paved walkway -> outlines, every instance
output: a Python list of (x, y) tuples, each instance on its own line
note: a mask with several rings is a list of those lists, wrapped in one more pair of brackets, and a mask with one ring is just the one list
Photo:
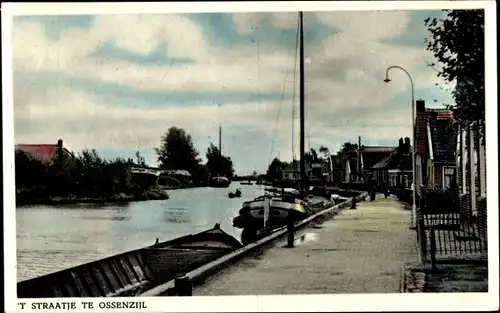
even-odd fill
[(357, 210), (345, 210), (331, 220), (299, 232), (296, 237), (297, 245), (293, 248), (284, 248), (285, 242), (278, 242), (274, 247), (255, 257), (246, 259), (213, 277), (203, 285), (195, 288), (193, 292), (193, 296), (206, 295), (259, 295), (282, 294), (361, 293), (400, 293), (400, 283), (403, 263), (417, 261), (416, 234), (409, 229), (410, 212), (404, 210), (401, 204), (394, 200), (378, 195), (376, 202), (360, 202)]

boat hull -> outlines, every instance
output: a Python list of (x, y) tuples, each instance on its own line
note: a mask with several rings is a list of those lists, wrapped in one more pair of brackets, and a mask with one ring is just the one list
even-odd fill
[(173, 278), (180, 272), (190, 271), (233, 251), (243, 246), (237, 239), (216, 227), (197, 234), (184, 236), (176, 239), (140, 249), (131, 251), (50, 274), (17, 283), (17, 298), (85, 297), (99, 297), (132, 296), (152, 288)]

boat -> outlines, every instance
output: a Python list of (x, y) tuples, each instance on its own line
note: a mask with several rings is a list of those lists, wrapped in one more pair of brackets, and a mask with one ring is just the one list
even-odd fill
[(241, 184), (239, 185), (252, 185), (254, 184), (250, 181), (247, 182), (243, 181), (239, 183)]
[(300, 175), (300, 181), (291, 185), (298, 185), (298, 189), (288, 188), (282, 188), (268, 189), (265, 195), (243, 203), (242, 207), (239, 211), (239, 215), (233, 219), (233, 226), (239, 228), (243, 228), (241, 240), (244, 244), (248, 244), (273, 231), (287, 224), (289, 217), (295, 222), (302, 220), (327, 208), (332, 206), (332, 201), (325, 197), (307, 193), (307, 176), (305, 170), (305, 154), (304, 97), (304, 47), (303, 24), (303, 13), (299, 11), (299, 34), (300, 60), (300, 167), (299, 171)]
[(232, 192), (231, 191), (228, 195), (229, 198), (236, 198), (234, 197), (238, 198), (241, 197), (241, 193), (242, 194), (240, 190), (238, 188), (234, 193)]
[[(231, 183), (229, 179), (225, 176), (221, 175), (217, 175), (216, 177), (212, 177), (209, 184), (210, 187), (219, 188), (228, 188)], [(219, 143), (218, 150), (221, 155), (222, 155), (222, 129), (219, 121)]]
[(220, 225), (216, 224), (213, 228), (202, 232), (181, 237), (165, 242), (157, 242), (153, 245), (106, 258), (17, 283), (17, 298), (89, 297), (113, 297), (134, 296), (175, 278), (177, 274), (191, 271), (212, 261), (234, 251), (243, 246), (238, 240), (220, 229)]
[(213, 177), (210, 181), (210, 187), (219, 188), (226, 188), (230, 186), (230, 183), (229, 179), (224, 176), (215, 176), (217, 177)]

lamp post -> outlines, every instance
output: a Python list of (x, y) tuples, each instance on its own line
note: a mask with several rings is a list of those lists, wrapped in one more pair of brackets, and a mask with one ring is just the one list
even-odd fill
[(412, 115), (412, 140), (413, 144), (412, 155), (412, 173), (413, 177), (412, 182), (413, 200), (412, 211), (412, 215), (411, 228), (415, 228), (416, 226), (416, 173), (415, 169), (416, 165), (415, 152), (416, 147), (415, 140), (415, 110), (414, 89), (414, 85), (413, 80), (411, 76), (407, 70), (400, 66), (391, 66), (386, 69), (386, 77), (383, 82), (389, 83), (391, 81), (388, 75), (390, 70), (395, 68), (401, 70), (406, 73), (410, 81), (411, 85), (411, 93)]

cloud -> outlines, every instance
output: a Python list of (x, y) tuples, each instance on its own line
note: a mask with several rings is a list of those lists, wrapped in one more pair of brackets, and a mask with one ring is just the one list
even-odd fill
[[(111, 15), (91, 16), (81, 23), (71, 22), (70, 17), (46, 20), (39, 18), (16, 20), (13, 31), (15, 135), (16, 142), (35, 143), (53, 142), (61, 137), (76, 150), (87, 147), (125, 151), (140, 146), (149, 149), (158, 145), (160, 136), (172, 125), (183, 127), (192, 135), (201, 154), (216, 136), (219, 119), (224, 129), (224, 149), (241, 171), (264, 170), (272, 154), (289, 160), (292, 156), (292, 146), (299, 148), (297, 131), (292, 145), (292, 118), (298, 118), (298, 68), (295, 45), (297, 21), (297, 13), (281, 12), (277, 13)], [(434, 87), (434, 83), (441, 83), (433, 70), (425, 66), (433, 56), (419, 45), (397, 44), (397, 37), (413, 31), (422, 34), (423, 24), (415, 24), (413, 13), (408, 11), (368, 12), (305, 12), (305, 80), (306, 120), (312, 146), (327, 145), (333, 151), (347, 140), (362, 136), (367, 143), (382, 143), (395, 142), (410, 132), (410, 83), (404, 72), (395, 69), (390, 72), (391, 84), (383, 84), (386, 67), (399, 64), (412, 73), (416, 97), (427, 101), (450, 102), (450, 96)]]

